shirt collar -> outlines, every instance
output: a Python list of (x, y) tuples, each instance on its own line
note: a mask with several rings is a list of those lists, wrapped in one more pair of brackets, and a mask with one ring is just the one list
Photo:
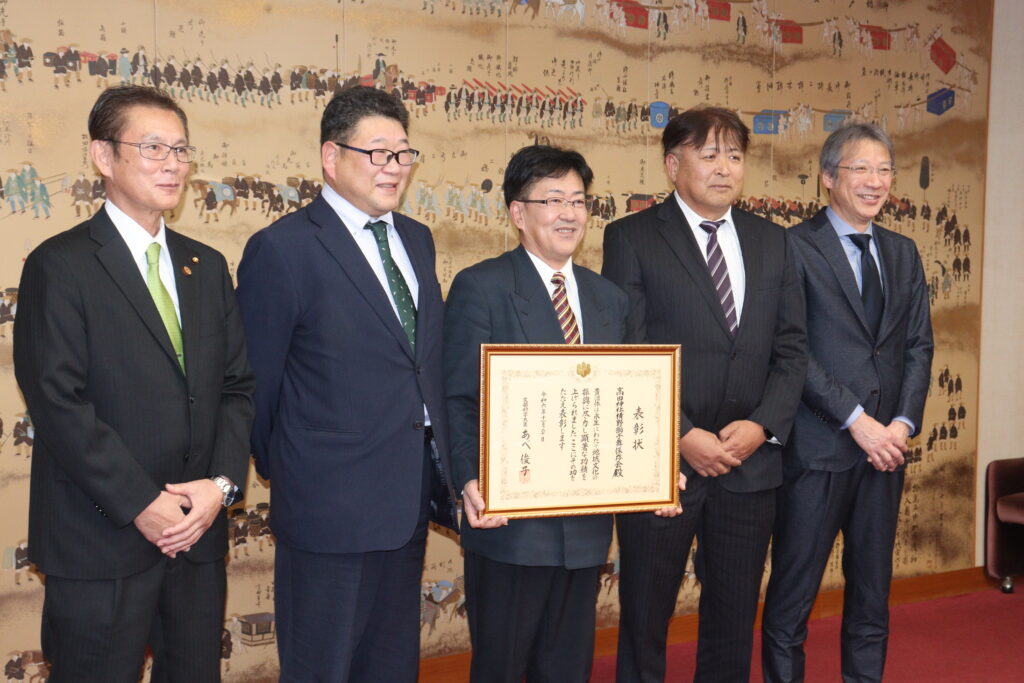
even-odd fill
[(105, 203), (106, 213), (127, 245), (133, 258), (137, 262), (145, 263), (145, 253), (150, 244), (157, 241), (161, 246), (161, 254), (168, 253), (165, 224), (162, 215), (160, 219), (160, 226), (156, 236), (152, 235), (136, 221), (117, 207), (111, 200), (107, 199)]
[[(829, 205), (826, 209), (826, 214), (831, 224), (838, 235), (842, 237), (861, 233), (843, 219)], [(873, 222), (869, 222), (868, 228), (863, 234), (873, 235)]]
[[(698, 229), (701, 222), (711, 220), (698, 214), (689, 207), (676, 190), (673, 194), (687, 221), (693, 229)], [(718, 220), (725, 220), (723, 227), (734, 225), (731, 214), (731, 205), (727, 210)]]
[(573, 265), (571, 256), (561, 269), (556, 270), (552, 268), (538, 257), (523, 247), (544, 282), (549, 288), (554, 288), (550, 281), (555, 272), (561, 272), (564, 276), (567, 289), (571, 288), (574, 282)]
[(374, 220), (383, 221), (393, 230), (394, 222), (393, 213), (389, 212), (375, 219), (359, 209), (339, 194), (328, 184), (324, 182), (321, 193), (324, 199), (335, 212), (345, 225), (348, 230), (355, 236), (362, 233), (355, 232), (363, 229), (367, 223)]

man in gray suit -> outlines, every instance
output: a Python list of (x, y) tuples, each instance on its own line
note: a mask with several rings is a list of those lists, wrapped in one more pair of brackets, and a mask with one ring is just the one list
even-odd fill
[[(520, 231), (521, 245), (516, 249), (463, 270), (455, 277), (447, 301), (444, 360), (455, 486), (464, 491), (464, 515), (461, 535), (465, 556), (466, 605), (473, 651), (471, 678), (475, 681), (519, 683), (525, 674), (528, 680), (571, 682), (588, 680), (593, 656), (596, 588), (600, 566), (606, 562), (612, 531), (611, 515), (512, 520), (482, 514), (485, 505), (478, 488), (479, 422), (479, 356), (482, 343), (620, 343), (625, 332), (626, 296), (613, 283), (572, 262), (572, 256), (583, 238), (590, 200), (585, 195), (594, 174), (579, 153), (545, 146), (530, 146), (517, 151), (507, 166), (503, 188), (511, 220)], [(659, 512), (676, 515), (677, 508)]]
[(905, 472), (906, 439), (920, 432), (933, 352), (927, 285), (915, 242), (872, 222), (887, 200), (895, 171), (893, 145), (876, 125), (857, 123), (835, 130), (824, 143), (820, 158), (822, 182), (830, 190), (830, 206), (791, 230), (806, 301), (810, 357), (807, 377), (784, 462), (785, 482), (779, 493), (773, 540), (772, 567), (763, 620), (763, 665), (765, 681), (803, 681), (807, 621), (838, 531), (844, 538), (843, 567), (846, 583), (841, 641), (842, 671), (844, 681), (881, 681), (888, 633), (888, 597), (898, 513)]

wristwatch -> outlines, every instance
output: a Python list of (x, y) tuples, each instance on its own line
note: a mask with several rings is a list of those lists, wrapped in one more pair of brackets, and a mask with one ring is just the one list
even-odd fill
[(222, 505), (226, 508), (234, 504), (238, 499), (239, 487), (231, 483), (231, 481), (222, 475), (218, 475), (210, 478), (218, 487), (223, 494)]

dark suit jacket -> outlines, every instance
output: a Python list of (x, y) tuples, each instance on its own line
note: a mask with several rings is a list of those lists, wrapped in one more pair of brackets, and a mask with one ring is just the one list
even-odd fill
[[(484, 343), (564, 343), (564, 337), (546, 287), (523, 246), (463, 270), (456, 277), (449, 292), (445, 324), (445, 378), (452, 433), (452, 454), (455, 486), (461, 490), (467, 482), (478, 477), (479, 449), (479, 373), (480, 345)], [(464, 518), (460, 537), (464, 547), (494, 560), (512, 564), (576, 568), (597, 566), (606, 562), (612, 527), (611, 515), (511, 520), (507, 526), (495, 529), (473, 529)], [(588, 343), (621, 343), (625, 331), (626, 297), (615, 285), (586, 268), (572, 266), (579, 293), (584, 341)]]
[[(258, 472), (271, 480), (271, 525), (278, 538), (292, 547), (312, 552), (352, 553), (398, 549), (410, 539), (419, 516), (424, 457), (424, 403), (428, 409), (444, 472), (448, 472), (447, 417), (442, 384), (443, 303), (435, 271), (435, 251), (429, 228), (396, 212), (395, 224), (419, 282), (415, 355), (381, 284), (346, 227), (320, 195), (312, 203), (255, 234), (246, 245), (238, 272), (238, 295), (249, 346), (249, 358), (256, 375), (256, 417), (251, 442)], [(449, 485), (445, 499), (454, 499)], [(450, 511), (450, 501), (438, 505)]]
[[(231, 279), (221, 253), (167, 229), (167, 243), (175, 269), (187, 375), (182, 374), (164, 326), (136, 264), (104, 209), (87, 221), (42, 243), (30, 254), (23, 269), (14, 337), (15, 372), (36, 429), (30, 490), (29, 547), (31, 558), (44, 573), (79, 579), (122, 578), (154, 565), (163, 555), (135, 527), (132, 520), (155, 499), (166, 483), (189, 481), (223, 474), (244, 489), (248, 463), (253, 379), (246, 361), (244, 338)], [(225, 515), (221, 515), (185, 557), (200, 563), (222, 558), (227, 548)]]
[(873, 232), (880, 255), (885, 303), (877, 340), (869, 330), (854, 274), (835, 230), (823, 209), (811, 219), (790, 229), (797, 258), (797, 269), (806, 299), (808, 340), (810, 356), (807, 378), (787, 452), (809, 469), (843, 471), (862, 461), (865, 456), (848, 431), (839, 429), (859, 403), (870, 416), (887, 425), (896, 416), (907, 416), (920, 432), (929, 380), (933, 348), (927, 287), (921, 260), (913, 240), (875, 225)]
[[(733, 207), (732, 213), (741, 246), (746, 277), (744, 305), (736, 338), (731, 336), (705, 260), (673, 194), (663, 203), (610, 223), (605, 229), (603, 274), (624, 289), (631, 301), (626, 342), (682, 345), (681, 381), (682, 393), (681, 436), (695, 426), (716, 433), (731, 422), (742, 418), (760, 423), (784, 444), (788, 436), (804, 380), (807, 360), (803, 302), (796, 275), (792, 248), (784, 228)], [(718, 479), (728, 491), (747, 492), (772, 489), (783, 482), (779, 447), (765, 443), (741, 465)], [(694, 471), (683, 459), (680, 470), (690, 478)]]

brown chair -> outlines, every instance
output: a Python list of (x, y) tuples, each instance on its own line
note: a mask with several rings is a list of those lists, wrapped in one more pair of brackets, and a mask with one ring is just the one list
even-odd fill
[(986, 470), (986, 539), (985, 568), (991, 577), (1002, 580), (1001, 588), (1004, 593), (1013, 593), (1013, 575), (1024, 574), (1024, 457), (992, 461)]

